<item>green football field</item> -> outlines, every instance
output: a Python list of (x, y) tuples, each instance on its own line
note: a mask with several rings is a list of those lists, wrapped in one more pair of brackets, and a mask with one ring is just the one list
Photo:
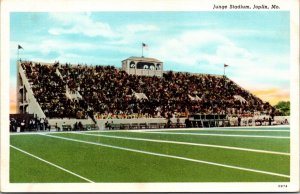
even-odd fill
[(256, 127), (254, 128), (225, 128), (166, 130), (146, 130), (112, 131), (65, 132), (10, 134), (10, 183), (47, 183), (96, 182), (100, 183), (145, 182), (264, 182), (290, 182), (290, 131), (288, 127)]

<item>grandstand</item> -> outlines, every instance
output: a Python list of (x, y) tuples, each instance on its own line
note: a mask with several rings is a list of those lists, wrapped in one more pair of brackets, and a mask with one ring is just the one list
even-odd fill
[[(205, 74), (197, 74), (182, 72), (163, 71), (163, 63), (157, 59), (140, 57), (130, 57), (122, 61), (122, 68), (117, 68), (113, 66), (95, 66), (53, 63), (48, 63), (28, 61), (17, 61), (18, 73), (17, 87), (19, 112), (33, 114), (38, 118), (46, 118), (50, 125), (60, 128), (68, 128), (79, 122), (90, 127), (103, 129), (108, 124), (114, 128), (159, 128), (167, 125), (176, 127), (189, 125), (194, 127), (230, 125), (230, 119), (240, 117), (252, 117), (256, 115), (275, 115), (275, 110), (270, 104), (263, 101), (238, 85), (226, 76)], [(187, 123), (186, 118), (193, 120), (196, 113), (202, 115), (197, 122)], [(212, 118), (207, 120), (201, 118)], [(205, 124), (204, 120), (209, 122)]]

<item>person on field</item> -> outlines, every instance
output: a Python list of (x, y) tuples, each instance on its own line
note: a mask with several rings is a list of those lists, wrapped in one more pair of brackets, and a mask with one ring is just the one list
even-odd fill
[(238, 116), (238, 126), (241, 126), (241, 116)]

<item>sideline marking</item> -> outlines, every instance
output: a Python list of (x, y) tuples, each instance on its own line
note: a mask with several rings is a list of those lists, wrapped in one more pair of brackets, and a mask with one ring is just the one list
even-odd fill
[[(263, 129), (243, 129), (245, 130), (241, 129), (196, 129), (192, 130), (194, 129), (188, 130), (190, 129), (186, 129), (182, 131), (194, 131), (196, 132), (207, 131), (224, 131), (228, 132), (226, 131), (233, 132), (285, 132), (289, 133), (291, 131), (287, 130), (283, 130), (269, 129), (271, 130)], [(152, 130), (155, 131), (159, 131), (166, 132), (169, 130)], [(169, 131), (181, 131), (181, 130), (176, 129), (174, 130), (170, 129)], [(144, 130), (142, 131), (146, 131), (148, 130)]]
[[(156, 129), (139, 129), (137, 130), (144, 131), (169, 131), (167, 130), (178, 131), (195, 130), (206, 130), (221, 129), (225, 130), (226, 129), (239, 130), (244, 129), (249, 130), (253, 129), (260, 130), (260, 129), (263, 130), (269, 129), (268, 131), (270, 130), (274, 130), (280, 128), (281, 128), (285, 131), (290, 131), (290, 126), (288, 125), (276, 125), (272, 126), (243, 126), (237, 127), (239, 126), (231, 127), (217, 127), (207, 128), (209, 127), (203, 128), (194, 128), (196, 127), (188, 128), (170, 128), (164, 129), (160, 128)], [(132, 131), (130, 130), (99, 130), (102, 131), (107, 131), (105, 132), (112, 131)]]
[(247, 168), (229, 165), (212, 162), (183, 157), (172, 155), (163, 154), (152, 152), (139, 150), (135, 149), (127, 148), (100, 143), (85, 141), (71, 138), (67, 138), (53, 135), (43, 134), (39, 134), (43, 136), (50, 137), (60, 139), (77, 142), (88, 144), (112, 148), (116, 149), (123, 150), (140, 153), (151, 155), (159, 156), (168, 158), (172, 158), (199, 163), (207, 164), (217, 166), (240, 170), (244, 171), (248, 171), (253, 172), (264, 174), (276, 176), (287, 178), (290, 178), (290, 176), (285, 174), (275, 173), (266, 171), (258, 170)]
[(84, 177), (77, 174), (62, 167), (52, 163), (39, 157), (32, 154), (21, 149), (11, 145), (9, 146), (19, 151), (32, 157), (44, 162), (48, 164), (64, 171), (68, 173), (78, 177), (82, 179), (91, 183), (96, 183)]
[[(288, 125), (276, 125), (274, 126), (251, 126), (231, 127), (225, 127), (201, 128), (179, 128), (161, 129), (162, 128), (156, 129), (137, 129), (140, 131), (169, 131), (167, 130), (174, 131), (178, 131), (197, 130), (201, 131), (208, 130), (222, 130), (235, 131), (239, 130), (244, 131), (250, 129), (248, 130), (254, 129), (258, 131), (262, 131), (266, 129), (263, 128), (267, 128), (271, 130), (265, 130), (268, 131), (285, 131), (289, 132), (290, 130), (290, 126)], [(29, 132), (10, 132), (10, 135), (27, 135), (31, 134), (32, 135), (36, 134), (51, 133), (61, 133), (61, 131), (33, 131)], [(104, 129), (106, 130), (96, 130), (88, 131), (92, 133), (95, 132), (109, 132), (131, 132), (134, 130), (110, 130)], [(274, 130), (277, 128), (288, 128), (285, 130)], [(64, 131), (62, 132), (66, 132), (68, 131)], [(243, 129), (245, 130), (240, 130)], [(263, 130), (258, 130), (261, 129)]]
[(154, 133), (161, 134), (168, 134), (185, 135), (191, 135), (208, 136), (215, 136), (238, 137), (255, 138), (267, 138), (284, 139), (290, 139), (290, 137), (278, 136), (267, 136), (251, 135), (242, 135), (226, 134), (218, 134), (202, 133), (184, 133), (168, 132), (159, 132), (153, 131), (149, 132), (141, 131), (133, 131), (131, 132), (142, 133), (151, 133), (156, 134)]
[(91, 136), (96, 136), (112, 138), (123, 139), (139, 141), (144, 141), (153, 142), (164, 143), (177, 144), (186, 145), (190, 145), (202, 147), (209, 147), (225, 149), (234, 150), (247, 151), (261, 153), (274, 154), (281, 155), (285, 155), (289, 156), (290, 154), (291, 153), (282, 152), (270, 151), (266, 150), (262, 150), (247, 148), (234, 147), (230, 146), (226, 146), (210, 144), (206, 144), (187, 142), (176, 141), (166, 140), (160, 140), (154, 139), (140, 138), (121, 136), (116, 136), (97, 134), (91, 134), (83, 132), (74, 132), (72, 133), (77, 134)]

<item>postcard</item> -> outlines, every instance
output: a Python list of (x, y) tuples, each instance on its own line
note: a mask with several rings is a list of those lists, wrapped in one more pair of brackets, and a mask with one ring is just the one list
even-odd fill
[(153, 1), (91, 0), (60, 1), (2, 0), (1, 5), (1, 181), (1, 191), (8, 192), (209, 192), (299, 192), (299, 8), (299, 2), (293, 0), (285, 1), (267, 0), (257, 1), (157, 0)]

